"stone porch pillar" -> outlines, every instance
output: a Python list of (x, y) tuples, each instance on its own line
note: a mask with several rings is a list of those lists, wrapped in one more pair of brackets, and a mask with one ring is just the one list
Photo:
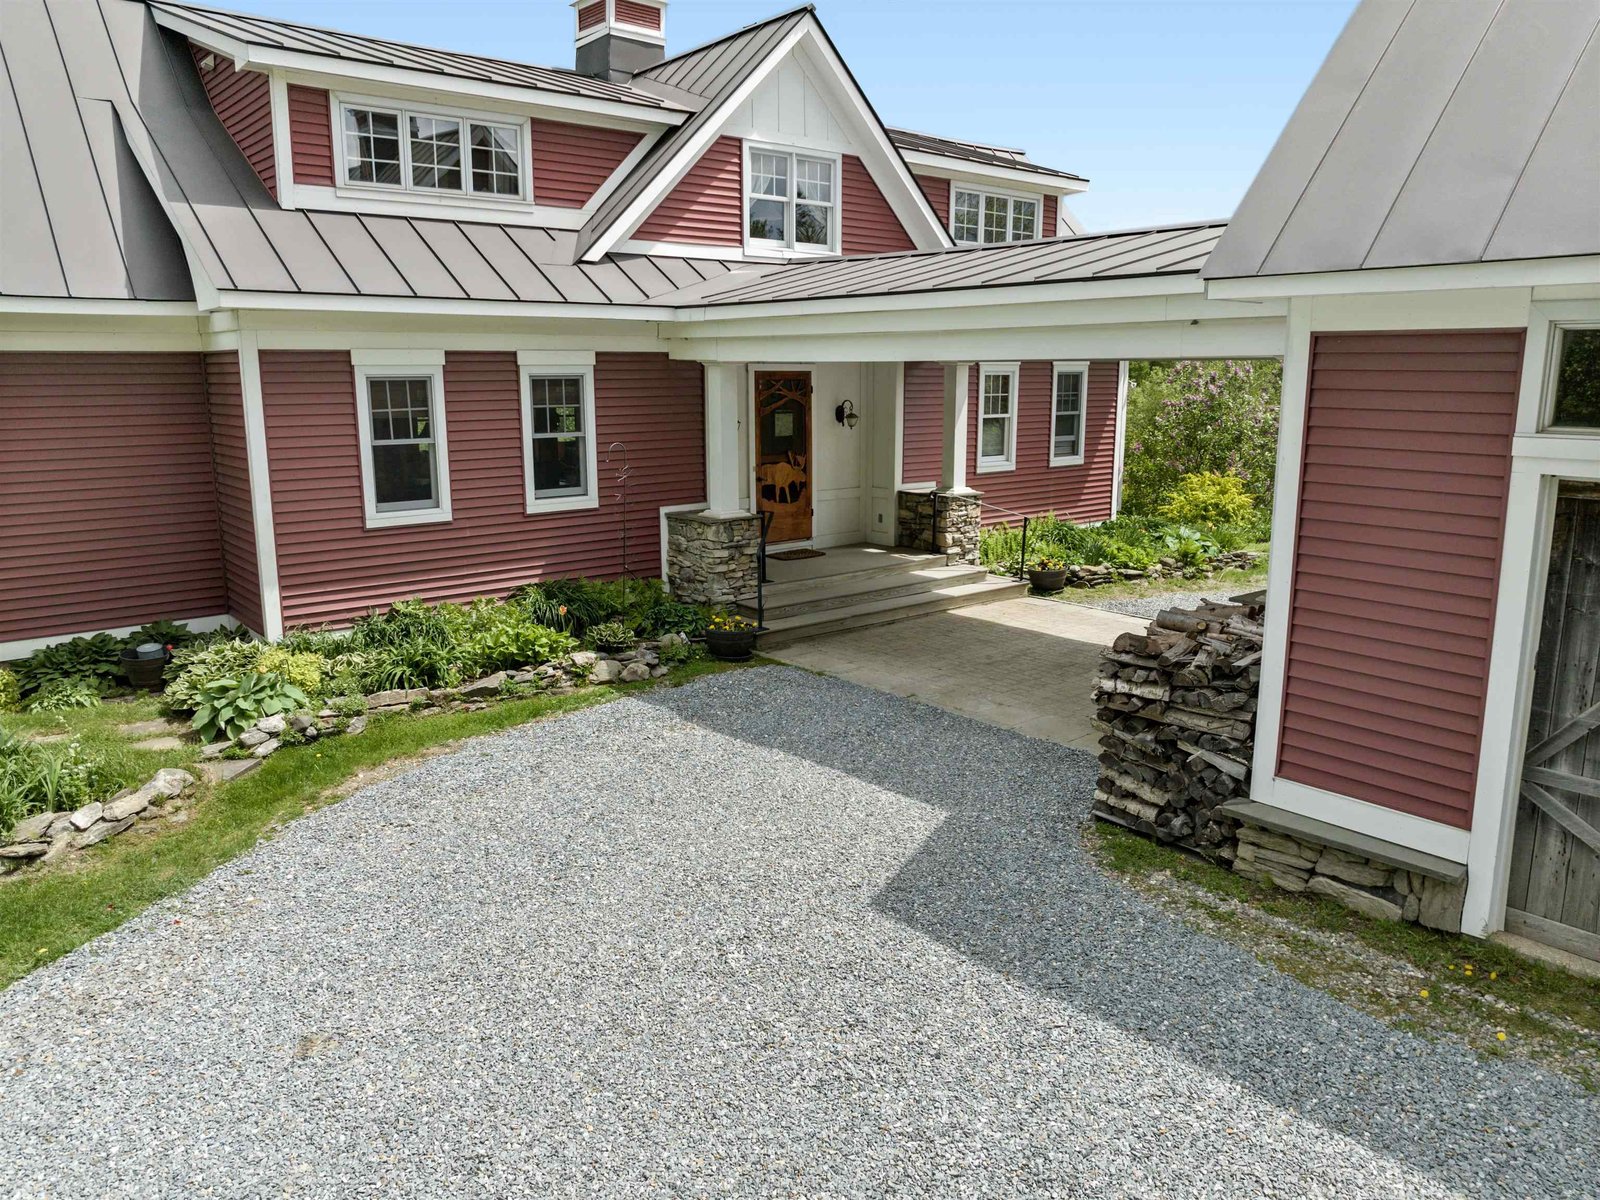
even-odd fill
[(758, 570), (759, 519), (743, 505), (745, 486), (741, 464), (745, 414), (742, 364), (706, 363), (704, 367), (706, 506), (702, 511), (667, 514), (667, 583), (675, 598), (685, 602), (729, 607), (755, 593)]

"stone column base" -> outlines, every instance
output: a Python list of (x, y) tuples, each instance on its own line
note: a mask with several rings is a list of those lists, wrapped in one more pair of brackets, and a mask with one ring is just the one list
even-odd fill
[(757, 591), (760, 520), (753, 514), (715, 516), (700, 512), (667, 514), (667, 561), (668, 583), (675, 598), (687, 603), (730, 606)]
[(942, 552), (948, 554), (953, 562), (974, 565), (979, 563), (979, 536), (981, 528), (981, 494), (974, 492), (902, 491), (897, 494), (897, 518), (896, 541), (898, 545), (926, 552)]

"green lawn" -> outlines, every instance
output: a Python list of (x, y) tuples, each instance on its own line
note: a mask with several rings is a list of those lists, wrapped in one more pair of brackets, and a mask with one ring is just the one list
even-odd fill
[(1245, 879), (1220, 866), (1126, 830), (1095, 821), (1087, 834), (1090, 848), (1102, 865), (1204, 931), (1245, 947), (1262, 960), (1365, 1011), (1424, 1035), (1458, 1037), (1486, 1056), (1513, 1055), (1534, 1059), (1567, 1073), (1592, 1090), (1600, 1090), (1600, 984), (1530, 960), (1500, 945), (1402, 923), (1369, 919), (1325, 898), (1286, 892)]
[[(735, 665), (699, 658), (675, 668), (658, 683), (587, 688), (565, 696), (541, 696), (501, 702), (477, 712), (459, 711), (427, 716), (404, 714), (374, 717), (365, 732), (282, 749), (254, 771), (209, 793), (203, 791), (186, 825), (136, 830), (75, 855), (56, 868), (21, 872), (0, 880), (0, 988), (109, 930), (158, 901), (185, 890), (220, 865), (247, 850), (284, 823), (333, 800), (360, 773), (443, 747), (459, 740), (566, 713), (655, 686), (675, 686), (702, 675), (733, 669)], [(132, 751), (114, 726), (158, 716), (154, 697), (56, 715), (7, 715), (5, 725), (16, 732), (70, 729), (79, 733), (85, 744), (103, 745), (127, 764), (130, 783), (141, 782), (161, 766), (183, 766), (197, 758), (197, 747), (158, 753)]]

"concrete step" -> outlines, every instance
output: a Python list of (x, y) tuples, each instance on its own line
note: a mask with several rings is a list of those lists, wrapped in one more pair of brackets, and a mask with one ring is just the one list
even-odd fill
[[(874, 600), (895, 598), (929, 592), (939, 588), (982, 582), (988, 577), (983, 567), (960, 564), (852, 573), (784, 584), (768, 584), (765, 591), (765, 615), (767, 622)], [(747, 615), (755, 615), (754, 601), (747, 600), (740, 606)]]
[(1028, 584), (1014, 580), (990, 577), (978, 582), (936, 587), (907, 595), (861, 599), (854, 603), (779, 619), (768, 618), (767, 631), (758, 638), (758, 650), (779, 648), (805, 638), (888, 623), (926, 614), (1026, 595)]

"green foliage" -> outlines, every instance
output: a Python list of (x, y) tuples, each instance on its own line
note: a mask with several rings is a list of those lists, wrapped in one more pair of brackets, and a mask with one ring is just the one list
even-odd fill
[(76, 738), (65, 742), (43, 744), (19, 739), (0, 728), (0, 837), (8, 835), (16, 823), (36, 813), (76, 809), (96, 796), (110, 791), (115, 781), (102, 762), (86, 750)]
[(257, 672), (279, 674), (305, 694), (316, 695), (320, 693), (327, 661), (319, 654), (307, 652), (294, 652), (282, 646), (276, 645), (264, 648), (254, 665)]
[(202, 703), (202, 693), (210, 684), (223, 679), (238, 679), (241, 675), (253, 671), (268, 647), (266, 643), (254, 641), (221, 640), (209, 643), (200, 643), (175, 651), (165, 671), (166, 689), (162, 699), (163, 705), (169, 712), (192, 712)]
[(1553, 424), (1560, 426), (1575, 426), (1591, 428), (1600, 426), (1600, 329), (1566, 329), (1561, 334), (1560, 361), (1557, 376)]
[(396, 644), (374, 651), (367, 670), (360, 678), (362, 692), (417, 688), (451, 687), (461, 682), (462, 676), (449, 647), (429, 641)]
[(607, 652), (621, 652), (631, 649), (635, 643), (635, 635), (629, 626), (619, 621), (611, 621), (592, 626), (588, 631), (585, 640), (592, 648)]
[(1182, 476), (1156, 511), (1167, 520), (1186, 525), (1245, 525), (1253, 519), (1256, 504), (1238, 476), (1207, 471)]
[(24, 710), (31, 713), (58, 712), (94, 707), (101, 702), (101, 687), (95, 680), (88, 678), (50, 680), (23, 703)]
[(113, 686), (121, 674), (120, 657), (125, 642), (103, 632), (90, 637), (79, 637), (41, 648), (15, 668), (22, 694), (26, 696), (50, 684), (84, 680), (97, 681), (103, 688)]
[(125, 639), (125, 645), (132, 647), (148, 643), (156, 643), (175, 650), (196, 641), (200, 635), (196, 635), (183, 623), (163, 620), (149, 623), (136, 630)]
[(1282, 364), (1274, 360), (1246, 361), (1223, 360), (1131, 365), (1126, 463), (1123, 485), (1123, 508), (1132, 513), (1153, 513), (1184, 476), (1207, 472), (1236, 476), (1261, 508), (1271, 508)]
[(480, 598), (465, 606), (441, 605), (464, 678), (474, 678), (502, 669), (542, 664), (571, 651), (578, 644), (569, 634), (537, 622), (521, 602)]
[(21, 693), (19, 680), (14, 672), (5, 668), (0, 668), (0, 713), (16, 711), (19, 706)]
[(673, 631), (695, 636), (704, 632), (708, 615), (701, 608), (671, 599), (660, 579), (627, 579), (608, 581), (581, 579), (559, 579), (524, 586), (512, 591), (509, 602), (519, 605), (535, 622), (583, 636), (591, 626), (617, 621), (629, 626), (639, 638), (656, 638)]
[[(1174, 525), (1154, 517), (1122, 516), (1095, 526), (1083, 526), (1047, 514), (1029, 521), (1027, 554), (1030, 567), (1045, 561), (1057, 561), (1065, 565), (1090, 564), (1107, 566), (1120, 570), (1147, 570), (1165, 557), (1177, 558), (1185, 567), (1199, 567), (1227, 547), (1215, 531)], [(980, 538), (980, 562), (1002, 575), (1015, 573), (1022, 550), (1021, 528), (999, 525), (983, 531)], [(1228, 539), (1237, 547), (1237, 532)]]
[(225, 678), (214, 680), (201, 689), (200, 702), (194, 713), (192, 726), (207, 741), (236, 738), (263, 717), (289, 712), (308, 706), (309, 700), (305, 693), (281, 675), (273, 672), (249, 672), (237, 679)]

